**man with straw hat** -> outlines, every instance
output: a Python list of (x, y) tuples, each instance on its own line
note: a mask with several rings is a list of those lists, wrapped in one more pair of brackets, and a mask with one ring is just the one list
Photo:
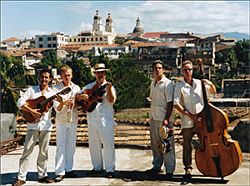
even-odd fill
[[(92, 170), (87, 173), (87, 175), (92, 175), (99, 174), (103, 172), (103, 161), (104, 159), (105, 168), (108, 178), (112, 178), (114, 174), (115, 168), (115, 159), (114, 136), (114, 124), (113, 105), (116, 99), (116, 91), (112, 84), (112, 83), (106, 81), (106, 72), (110, 70), (105, 68), (105, 64), (100, 63), (95, 65), (94, 72), (96, 79), (97, 80), (87, 85), (78, 93), (76, 97), (78, 102), (83, 100), (88, 101), (90, 96), (85, 90), (90, 89), (97, 85), (100, 87), (106, 86), (104, 90), (103, 98), (101, 102), (97, 102), (97, 104), (93, 111), (87, 113), (88, 131), (89, 143), (89, 147), (93, 168)], [(102, 143), (103, 145), (103, 156), (102, 153)]]

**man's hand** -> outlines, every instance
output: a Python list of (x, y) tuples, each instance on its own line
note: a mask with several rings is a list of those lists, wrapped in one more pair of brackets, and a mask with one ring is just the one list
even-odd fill
[(169, 123), (167, 119), (163, 120), (163, 126), (168, 126)]
[(202, 122), (202, 118), (195, 114), (190, 114), (189, 117), (197, 124), (201, 124)]

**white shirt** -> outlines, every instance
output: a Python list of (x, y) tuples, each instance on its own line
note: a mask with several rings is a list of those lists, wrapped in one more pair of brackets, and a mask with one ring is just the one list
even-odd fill
[[(105, 127), (106, 126), (110, 125), (114, 125), (114, 121), (113, 104), (115, 103), (116, 99), (116, 91), (114, 87), (112, 86), (111, 90), (114, 96), (114, 102), (110, 103), (107, 98), (107, 91), (105, 87), (105, 92), (103, 96), (103, 101), (101, 102), (97, 102), (96, 108), (91, 112), (88, 112), (87, 115), (87, 121), (89, 125), (97, 125)], [(80, 93), (81, 93), (86, 89), (90, 89), (96, 84), (96, 80), (95, 82), (89, 84), (84, 87)], [(107, 83), (106, 80), (105, 80), (103, 84), (101, 85), (103, 85)]]
[[(151, 87), (150, 95), (151, 101), (150, 118), (155, 120), (162, 121), (165, 119), (167, 111), (167, 103), (173, 101), (174, 85), (172, 81), (168, 79), (164, 76), (161, 80), (158, 81), (156, 85), (155, 84), (155, 79), (152, 80)], [(174, 118), (174, 116), (173, 111), (170, 117), (169, 122), (173, 122)]]
[[(181, 105), (188, 111), (192, 114), (197, 114), (201, 112), (204, 106), (201, 81), (193, 78), (193, 82), (192, 86), (187, 83), (184, 79), (175, 86), (174, 97), (174, 103), (172, 104), (176, 105), (180, 104)], [(191, 128), (194, 126), (194, 122), (187, 116), (183, 114), (182, 115), (182, 128)], [(208, 92), (207, 88), (208, 89), (210, 89), (210, 86), (206, 86), (206, 92)]]
[[(42, 131), (48, 130), (50, 131), (52, 130), (51, 115), (51, 109), (50, 107), (49, 111), (44, 114), (39, 121), (35, 123), (31, 123), (27, 122), (27, 127), (28, 131), (30, 129)], [(17, 104), (20, 109), (25, 103), (26, 105), (26, 100), (31, 99), (35, 99), (41, 96), (42, 96), (41, 90), (40, 89), (40, 85), (37, 86), (28, 88), (18, 101)], [(46, 98), (50, 98), (51, 96), (55, 95), (55, 93), (52, 89), (48, 87), (49, 88), (45, 91), (44, 95)]]
[[(79, 123), (78, 122), (78, 115), (77, 108), (74, 108), (72, 113), (71, 111), (73, 110), (67, 108), (69, 107), (65, 105), (63, 105), (63, 108), (59, 111), (58, 112), (58, 107), (60, 103), (56, 101), (55, 102), (54, 107), (57, 114), (56, 115), (56, 125), (60, 125), (68, 123), (75, 124)], [(76, 93), (80, 91), (80, 87), (72, 82), (70, 82), (70, 86), (71, 90), (70, 92), (64, 95), (61, 95), (63, 99), (63, 100), (67, 100), (71, 98), (74, 98), (75, 101), (76, 97)], [(63, 82), (60, 83), (52, 87), (53, 90), (57, 93), (66, 88), (63, 83)], [(72, 121), (70, 122), (69, 122), (71, 117), (72, 117)]]

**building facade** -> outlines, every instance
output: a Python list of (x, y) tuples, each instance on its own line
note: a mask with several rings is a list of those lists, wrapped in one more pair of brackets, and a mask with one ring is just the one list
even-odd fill
[(49, 35), (35, 35), (35, 47), (38, 48), (49, 48), (56, 49), (62, 46), (68, 45), (68, 40), (69, 36), (64, 34), (63, 32), (54, 32), (56, 33), (52, 33)]
[(114, 39), (115, 41), (116, 34), (114, 31), (114, 27), (113, 20), (110, 16), (110, 13), (108, 13), (108, 17), (106, 20), (105, 26), (105, 30), (103, 30), (102, 20), (98, 10), (97, 10), (93, 20), (93, 25), (92, 30), (87, 30), (83, 31), (76, 36), (69, 37), (69, 41), (68, 45), (70, 46), (85, 45), (110, 45), (114, 44)]

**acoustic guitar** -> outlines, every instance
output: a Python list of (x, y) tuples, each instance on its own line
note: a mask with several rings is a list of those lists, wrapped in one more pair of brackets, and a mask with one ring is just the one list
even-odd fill
[[(53, 104), (52, 100), (56, 98), (57, 95), (61, 94), (63, 95), (68, 93), (72, 90), (71, 89), (69, 86), (61, 91), (47, 99), (45, 96), (41, 96), (35, 99), (32, 99), (26, 100), (27, 106), (33, 109), (40, 109), (37, 111), (41, 113), (43, 112), (47, 112)], [(30, 112), (29, 112), (22, 110), (23, 117), (24, 117), (27, 122), (32, 123), (38, 122), (37, 121)]]
[(99, 103), (97, 102), (102, 102), (103, 98), (103, 94), (105, 93), (105, 90), (104, 90), (106, 86), (106, 84), (105, 84), (100, 87), (99, 88), (98, 84), (95, 84), (91, 89), (87, 89), (83, 91), (83, 94), (88, 94), (89, 98), (88, 101), (84, 100), (81, 101), (82, 110), (85, 111), (91, 112), (95, 109), (97, 104)]

